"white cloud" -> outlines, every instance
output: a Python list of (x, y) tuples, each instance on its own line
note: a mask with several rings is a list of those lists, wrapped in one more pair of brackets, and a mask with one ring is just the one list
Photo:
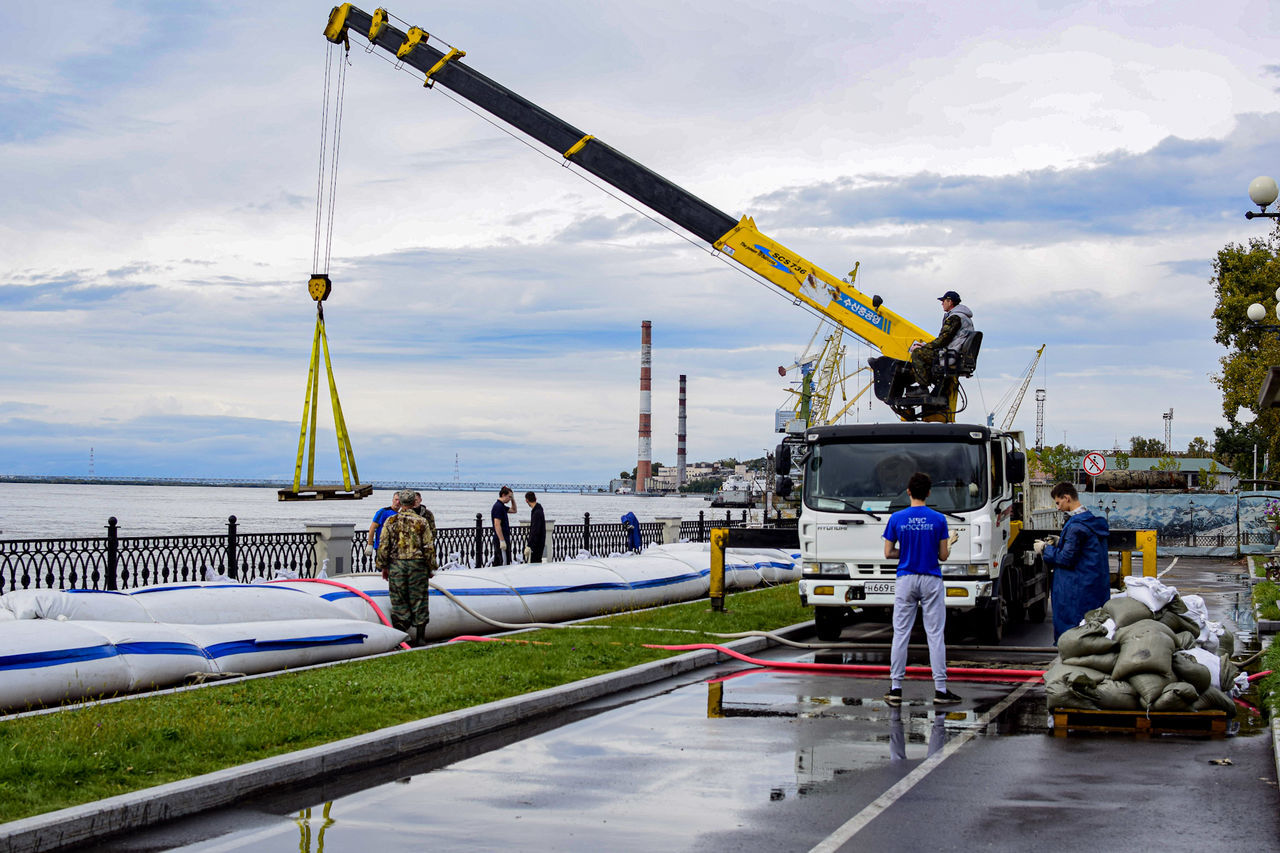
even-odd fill
[[(395, 11), (469, 51), (466, 62), (735, 216), (752, 212), (763, 229), (835, 272), (862, 261), (858, 285), (930, 331), (942, 290), (960, 290), (986, 333), (980, 383), (971, 383), (969, 415), (980, 420), (1045, 342), (1048, 432), (1092, 447), (1163, 432), (1160, 411), (1178, 409), (1175, 431), (1209, 436), (1219, 420), (1208, 274), (1214, 251), (1257, 230), (1241, 219), (1246, 181), (1275, 162), (1276, 78), (1245, 20), (1274, 20), (1268, 4), (1082, 4), (806, 3), (749, 5), (754, 26), (741, 27), (741, 3), (650, 4), (660, 28), (635, 27), (634, 10), (578, 0), (537, 7), (511, 1)], [(311, 266), (325, 12), (300, 0), (262, 8), (247, 1), (156, 10), (131, 3), (52, 3), (39, 18), (74, 21), (51, 53), (33, 19), (19, 22), (0, 65), (0, 148), (11, 182), (0, 217), (0, 351), (15, 370), (0, 411), (0, 470), (77, 459), (96, 431), (108, 432), (123, 466), (164, 458), (177, 475), (217, 454), (244, 476), (291, 470), (314, 313), (303, 287)], [(690, 375), (689, 447), (692, 457), (756, 456), (771, 442), (772, 410), (787, 399), (775, 368), (796, 358), (816, 319), (582, 181), (551, 152), (535, 152), (364, 50), (353, 38), (333, 246), (334, 297), (325, 305), (340, 393), (366, 477), (391, 477), (405, 466), (446, 479), (461, 448), (475, 475), (602, 479), (635, 463), (639, 320), (654, 321), (654, 447), (658, 460), (674, 463), (675, 376)], [(201, 454), (165, 454), (183, 442), (183, 423)], [(1017, 423), (1035, 428), (1030, 392)], [(855, 416), (889, 418), (879, 404)]]

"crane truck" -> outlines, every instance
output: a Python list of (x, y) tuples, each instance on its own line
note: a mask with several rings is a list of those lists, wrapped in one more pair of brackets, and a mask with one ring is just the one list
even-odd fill
[[(935, 337), (886, 307), (880, 295), (868, 295), (759, 231), (750, 215), (734, 218), (463, 63), (466, 51), (437, 44), (427, 31), (413, 25), (405, 32), (392, 25), (385, 8), (370, 14), (347, 2), (332, 9), (323, 35), (349, 51), (352, 32), (424, 75), (424, 87), (441, 86), (558, 153), (568, 162), (621, 191), (713, 247), (719, 253), (881, 351), (871, 361), (874, 393), (902, 419), (902, 423), (811, 428), (788, 438), (776, 451), (780, 495), (790, 491), (793, 455), (804, 503), (798, 527), (805, 572), (799, 590), (803, 601), (814, 606), (819, 636), (832, 639), (855, 612), (892, 606), (894, 572), (884, 561), (880, 535), (889, 512), (906, 505), (905, 483), (915, 469), (932, 474), (935, 484), (934, 505), (954, 520), (959, 539), (942, 571), (948, 579), (947, 606), (972, 611), (980, 619), (983, 636), (997, 641), (1009, 619), (1025, 615), (1042, 620), (1047, 597), (1047, 572), (1019, 539), (1021, 498), (1027, 472), (1022, 434), (955, 423), (960, 379), (974, 374), (983, 333), (973, 332), (960, 350), (942, 350), (932, 367), (937, 383), (929, 388), (912, 387), (911, 352)], [(889, 461), (897, 460), (896, 481), (872, 484), (883, 463), (888, 477)]]

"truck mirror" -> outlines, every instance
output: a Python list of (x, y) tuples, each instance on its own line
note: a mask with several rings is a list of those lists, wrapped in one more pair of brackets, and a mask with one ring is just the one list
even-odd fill
[(1021, 483), (1026, 478), (1026, 458), (1025, 453), (1018, 451), (1010, 451), (1007, 456), (1006, 467), (1007, 477), (1009, 482), (1014, 484)]
[(791, 449), (789, 445), (782, 443), (777, 446), (775, 453), (775, 470), (777, 474), (782, 475), (790, 474), (791, 466)]
[(775, 482), (775, 494), (779, 497), (784, 499), (790, 497), (793, 487), (793, 483), (790, 477), (786, 476), (777, 476)]

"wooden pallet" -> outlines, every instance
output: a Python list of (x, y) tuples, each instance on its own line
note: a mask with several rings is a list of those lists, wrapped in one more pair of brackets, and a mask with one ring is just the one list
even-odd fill
[(358, 484), (351, 490), (347, 490), (340, 486), (316, 486), (308, 485), (297, 490), (287, 489), (278, 489), (278, 501), (326, 500), (358, 500), (371, 495), (374, 487), (370, 484)]
[(1050, 711), (1050, 724), (1056, 737), (1064, 737), (1071, 731), (1133, 734), (1140, 736), (1159, 734), (1199, 735), (1213, 737), (1225, 737), (1227, 717), (1223, 711), (1184, 712), (1162, 712), (1062, 709)]

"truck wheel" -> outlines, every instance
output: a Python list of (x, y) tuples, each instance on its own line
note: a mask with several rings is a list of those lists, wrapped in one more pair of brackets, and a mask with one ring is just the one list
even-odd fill
[(1026, 610), (1024, 606), (1025, 588), (1022, 577), (1011, 556), (1006, 556), (1001, 572), (1002, 586), (1004, 593), (1004, 598), (1007, 603), (1007, 625), (1016, 625), (1026, 620)]
[(981, 642), (991, 645), (998, 645), (1003, 639), (1005, 626), (1008, 621), (1008, 598), (1006, 594), (1007, 574), (1002, 581), (999, 590), (987, 606), (976, 610), (976, 616), (979, 621), (977, 633)]
[(820, 606), (815, 608), (815, 614), (814, 618), (817, 637), (821, 642), (833, 642), (839, 640), (844, 624), (845, 608)]

